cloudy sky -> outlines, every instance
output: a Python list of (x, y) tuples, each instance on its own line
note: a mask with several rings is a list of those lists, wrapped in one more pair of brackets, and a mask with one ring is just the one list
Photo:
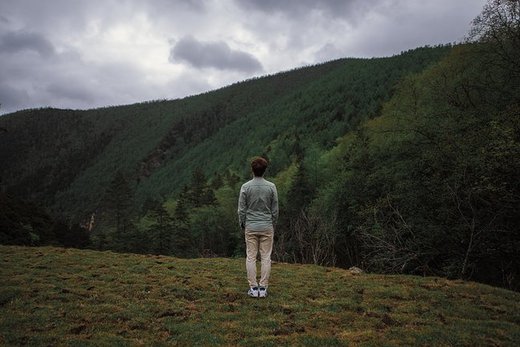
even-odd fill
[(461, 41), (469, 30), (471, 20), (479, 14), (486, 0), (440, 0), (430, 1), (408, 0), (147, 0), (0, 0), (0, 114), (33, 107), (88, 108), (110, 105), (117, 105), (157, 99), (173, 99), (214, 89), (237, 81), (342, 57), (363, 57), (388, 56), (419, 46)]

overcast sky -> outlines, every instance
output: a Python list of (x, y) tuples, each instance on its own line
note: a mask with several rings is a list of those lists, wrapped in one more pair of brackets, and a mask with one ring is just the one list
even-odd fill
[(462, 41), (469, 29), (471, 20), (479, 14), (486, 0), (231, 0), (0, 0), (0, 114), (27, 108), (40, 107), (78, 108), (82, 109), (160, 99), (173, 99), (207, 91), (255, 76), (259, 76), (343, 57), (369, 57), (390, 56), (414, 47)]

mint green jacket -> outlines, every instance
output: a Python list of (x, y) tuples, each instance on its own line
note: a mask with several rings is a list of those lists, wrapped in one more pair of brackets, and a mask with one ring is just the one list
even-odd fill
[(275, 227), (279, 215), (277, 190), (275, 184), (266, 180), (262, 177), (254, 177), (253, 179), (243, 184), (241, 188), (238, 203), (238, 216), (240, 225), (243, 230), (246, 229), (253, 231), (262, 231), (272, 229)]

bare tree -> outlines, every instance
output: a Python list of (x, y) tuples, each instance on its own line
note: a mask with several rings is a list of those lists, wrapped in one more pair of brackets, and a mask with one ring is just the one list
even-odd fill
[(292, 228), (297, 247), (295, 256), (300, 262), (307, 263), (312, 263), (318, 265), (329, 265), (334, 266), (336, 263), (335, 247), (337, 238), (335, 218), (328, 220), (313, 212), (307, 212), (302, 210), (298, 218)]
[(434, 250), (430, 250), (423, 245), (419, 245), (420, 241), (416, 236), (414, 229), (406, 220), (397, 206), (396, 207), (388, 196), (380, 201), (373, 209), (373, 215), (370, 222), (370, 226), (363, 226), (359, 228), (359, 234), (364, 248), (367, 252), (364, 265), (369, 269), (372, 269), (386, 273), (421, 273), (425, 274), (430, 272), (428, 264), (424, 262), (422, 258), (427, 258), (430, 251), (437, 252)]
[(489, 0), (487, 4), (485, 5), (481, 14), (472, 21), (472, 28), (467, 39), (471, 42), (479, 42), (488, 44), (491, 49), (501, 60), (497, 63), (502, 64), (512, 73), (516, 75), (520, 74), (520, 0)]

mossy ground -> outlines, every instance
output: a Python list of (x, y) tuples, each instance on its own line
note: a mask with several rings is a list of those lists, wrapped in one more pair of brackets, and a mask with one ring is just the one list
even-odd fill
[(0, 345), (190, 345), (248, 345), (261, 346), (298, 345), (313, 346), (378, 345), (469, 345), (511, 346), (520, 345), (520, 293), (513, 292), (476, 283), (410, 276), (352, 275), (346, 270), (307, 265), (273, 264), (269, 296), (265, 299), (253, 299), (246, 296), (245, 268), (243, 259), (180, 259), (162, 256), (151, 256), (46, 247), (35, 248), (0, 246)]

